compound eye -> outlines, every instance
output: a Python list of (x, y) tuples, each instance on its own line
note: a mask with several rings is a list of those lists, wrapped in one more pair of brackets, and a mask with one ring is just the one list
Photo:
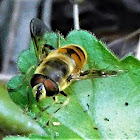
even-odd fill
[(32, 78), (30, 82), (32, 88), (36, 85), (40, 83), (43, 83), (45, 79), (43, 75), (39, 74), (35, 74)]
[(50, 79), (46, 79), (44, 82), (44, 85), (47, 91), (58, 92), (59, 90), (57, 83), (56, 83)]

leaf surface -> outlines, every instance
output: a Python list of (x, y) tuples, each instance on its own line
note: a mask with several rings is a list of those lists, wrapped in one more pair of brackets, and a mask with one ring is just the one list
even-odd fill
[[(109, 51), (103, 43), (97, 40), (95, 36), (86, 31), (81, 30), (79, 31), (75, 30), (69, 33), (65, 40), (62, 36), (60, 42), (62, 47), (69, 44), (76, 44), (81, 46), (87, 51), (88, 60), (84, 70), (88, 69), (107, 70), (124, 70), (124, 74), (119, 74), (115, 77), (101, 78), (92, 78), (84, 80), (80, 80), (72, 83), (65, 91), (70, 98), (70, 100), (67, 105), (54, 114), (51, 123), (49, 127), (46, 126), (46, 123), (49, 119), (50, 114), (53, 114), (53, 112), (61, 106), (61, 104), (56, 104), (52, 106), (47, 110), (43, 112), (37, 120), (42, 126), (49, 134), (51, 138), (56, 138), (61, 139), (65, 138), (69, 139), (73, 138), (78, 139), (123, 139), (140, 138), (139, 133), (140, 135), (140, 109), (139, 111), (140, 105), (139, 91), (140, 75), (139, 73), (140, 69), (140, 62), (135, 58), (131, 56), (127, 57), (120, 61)], [(24, 84), (15, 92), (10, 92), (11, 98), (18, 104), (23, 108), (24, 108), (27, 103), (26, 96), (27, 92), (26, 88), (29, 84), (31, 78), (35, 69), (29, 71), (33, 64), (34, 61), (37, 67), (36, 58), (34, 57), (30, 58), (31, 54), (34, 54), (33, 46), (31, 45), (30, 49), (20, 55), (18, 65), (19, 68), (22, 73), (26, 73), (26, 77), (24, 74), (19, 76), (13, 83), (13, 78), (8, 84), (8, 88), (14, 88), (18, 85), (24, 81)], [(41, 102), (37, 103), (32, 95), (31, 88), (29, 88), (31, 102), (28, 114), (34, 117), (38, 114), (39, 110), (53, 103), (53, 100), (49, 98), (45, 99)], [(56, 34), (45, 34), (47, 44), (51, 45), (57, 48), (57, 41)], [(59, 94), (58, 100), (63, 102), (67, 99)], [(60, 125), (57, 126), (53, 125), (53, 122), (60, 122)], [(22, 75), (23, 77), (19, 80)], [(26, 66), (24, 61), (26, 61)]]
[(9, 96), (5, 89), (0, 85), (0, 133), (1, 131), (4, 135), (15, 134), (26, 135), (27, 137), (30, 133), (34, 133), (46, 135), (46, 132), (34, 121), (28, 116), (24, 114), (23, 110), (12, 101)]

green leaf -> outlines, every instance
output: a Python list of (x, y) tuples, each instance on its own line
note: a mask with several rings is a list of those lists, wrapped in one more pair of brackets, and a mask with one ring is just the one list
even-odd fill
[(13, 102), (12, 101), (4, 88), (0, 85), (0, 130), (4, 135), (8, 134), (19, 134), (28, 136), (31, 133), (43, 134), (46, 135), (45, 131), (34, 121), (28, 116), (24, 114), (23, 110), (22, 110)]
[[(30, 49), (22, 52), (19, 56), (18, 61), (18, 67), (21, 73), (27, 73), (29, 70), (30, 69), (34, 66), (37, 66), (38, 62), (37, 64), (37, 58), (36, 58), (33, 46), (33, 44), (31, 41)], [(27, 56), (29, 57), (26, 57)]]
[[(82, 46), (86, 51), (88, 56), (88, 60), (84, 70), (88, 69), (109, 70), (124, 70), (124, 73), (120, 74), (116, 77), (100, 78), (97, 79), (93, 78), (84, 80), (80, 80), (72, 83), (65, 91), (70, 98), (70, 100), (66, 106), (62, 108), (56, 113), (54, 115), (52, 119), (49, 127), (45, 124), (50, 118), (50, 114), (53, 114), (53, 112), (61, 106), (61, 104), (57, 104), (53, 105), (48, 109), (41, 114), (37, 119), (38, 123), (41, 124), (45, 131), (49, 134), (50, 138), (67, 139), (73, 139), (71, 138), (80, 139), (128, 139), (139, 139), (140, 129), (140, 123), (139, 119), (140, 113), (140, 100), (139, 96), (140, 92), (139, 88), (140, 78), (140, 62), (134, 57), (130, 56), (120, 61), (109, 51), (103, 43), (97, 40), (95, 36), (86, 31), (81, 30), (79, 31), (75, 30), (70, 32), (66, 39), (66, 41), (62, 36), (60, 42), (62, 47), (69, 44), (76, 44)], [(12, 80), (8, 83), (7, 88), (14, 88), (18, 85), (22, 85), (17, 89), (19, 90), (12, 92), (8, 92), (13, 101), (15, 102), (24, 109), (27, 103), (26, 97), (27, 91), (26, 87), (30, 84), (29, 83), (35, 69), (31, 70), (32, 65), (37, 65), (36, 61), (36, 57), (30, 57), (34, 52), (31, 44), (30, 49), (22, 53), (19, 58), (18, 66), (20, 70), (23, 74)], [(37, 116), (41, 109), (50, 105), (54, 102), (51, 98), (47, 98), (38, 103), (37, 103), (32, 95), (31, 88), (29, 88), (30, 98), (31, 96), (31, 101), (28, 114), (33, 118)], [(45, 36), (48, 44), (57, 47), (57, 41), (56, 34), (46, 34)], [(60, 95), (59, 94), (58, 99), (61, 102), (65, 102), (66, 98)], [(54, 125), (53, 122), (59, 122), (59, 125)]]
[(24, 136), (8, 136), (3, 139), (6, 140), (47, 140), (45, 139), (49, 140), (51, 139), (46, 136), (40, 135), (30, 135), (28, 138)]

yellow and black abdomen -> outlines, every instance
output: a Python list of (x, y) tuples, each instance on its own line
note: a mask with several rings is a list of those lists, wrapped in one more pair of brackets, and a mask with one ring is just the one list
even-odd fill
[(82, 70), (87, 60), (87, 55), (84, 49), (81, 47), (77, 45), (73, 44), (69, 45), (68, 45), (57, 50), (59, 52), (57, 53), (62, 53), (68, 56), (74, 61), (76, 66), (75, 65), (75, 69), (74, 73), (78, 72)]

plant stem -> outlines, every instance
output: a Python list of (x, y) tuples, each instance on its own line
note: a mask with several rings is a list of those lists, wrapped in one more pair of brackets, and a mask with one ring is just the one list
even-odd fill
[(139, 36), (139, 40), (136, 53), (136, 57), (140, 60), (140, 34)]
[(80, 29), (79, 22), (79, 7), (77, 3), (74, 3), (73, 6), (73, 11), (74, 25), (74, 29), (79, 30)]

